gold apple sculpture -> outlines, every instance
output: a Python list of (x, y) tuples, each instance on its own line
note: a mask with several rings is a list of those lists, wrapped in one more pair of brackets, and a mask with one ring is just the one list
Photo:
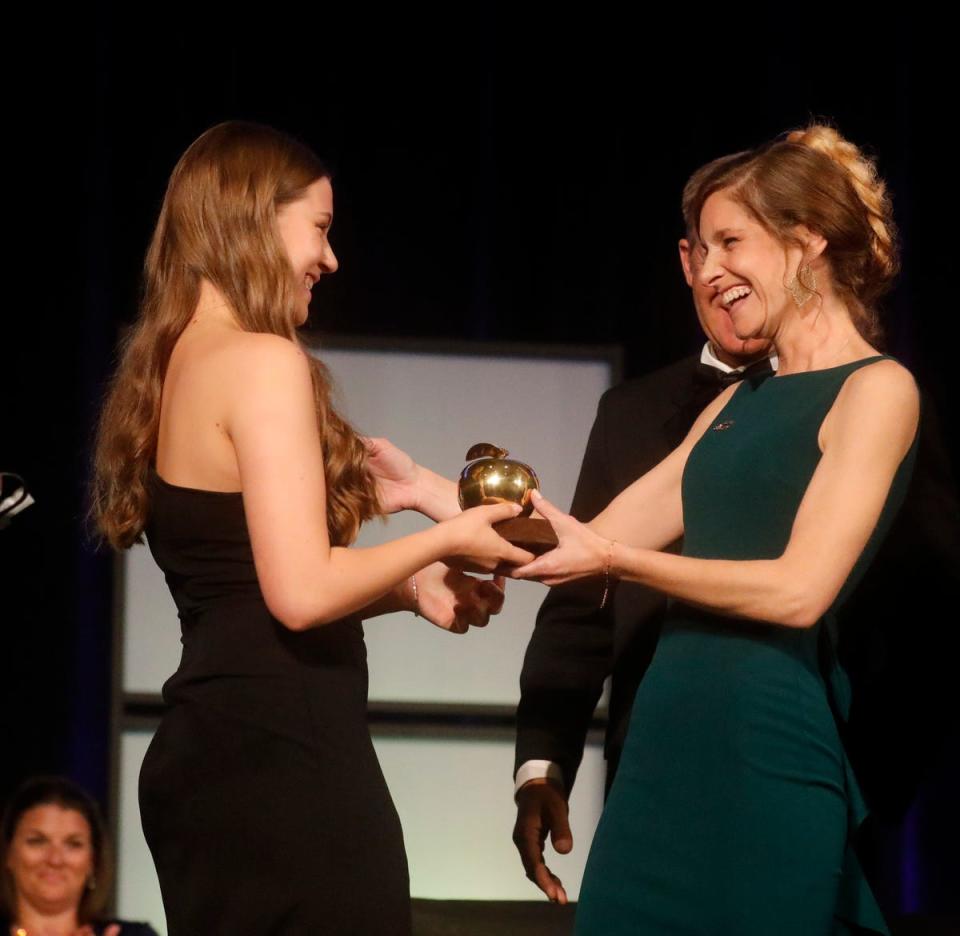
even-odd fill
[(529, 465), (507, 458), (509, 451), (490, 443), (478, 443), (470, 448), (466, 455), (467, 465), (462, 471), (459, 481), (459, 502), (462, 509), (488, 504), (512, 502), (522, 505), (523, 511), (517, 517), (495, 524), (496, 531), (513, 544), (539, 555), (555, 547), (558, 541), (555, 533), (547, 520), (529, 517), (533, 510), (531, 492), (539, 489), (539, 481), (535, 472)]

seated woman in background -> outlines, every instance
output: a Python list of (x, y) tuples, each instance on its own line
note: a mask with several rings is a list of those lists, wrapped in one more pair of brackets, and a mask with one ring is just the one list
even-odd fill
[(157, 936), (149, 924), (118, 921), (105, 914), (112, 879), (111, 856), (102, 817), (95, 801), (81, 788), (67, 779), (53, 777), (28, 779), (10, 800), (4, 813), (0, 841), (4, 871), (0, 897), (0, 931), (21, 936)]

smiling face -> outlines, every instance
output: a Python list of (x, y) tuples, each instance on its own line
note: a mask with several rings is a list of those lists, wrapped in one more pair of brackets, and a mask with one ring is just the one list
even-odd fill
[(737, 340), (770, 340), (777, 334), (785, 317), (791, 314), (792, 301), (785, 285), (794, 277), (804, 257), (804, 246), (780, 243), (752, 216), (722, 190), (709, 195), (700, 214), (700, 233), (705, 253), (696, 279), (710, 294), (710, 308), (716, 311), (715, 318), (725, 329), (727, 322)]
[(26, 903), (40, 912), (50, 914), (77, 908), (94, 868), (95, 859), (90, 826), (81, 812), (54, 804), (43, 804), (25, 811), (18, 822), (7, 853), (6, 867), (12, 876), (18, 901)]
[(769, 341), (764, 338), (740, 338), (735, 331), (730, 313), (724, 306), (719, 295), (713, 287), (702, 282), (699, 278), (706, 252), (700, 244), (693, 247), (684, 238), (679, 245), (680, 256), (687, 284), (691, 287), (694, 304), (699, 322), (712, 347), (715, 356), (730, 367), (738, 367), (766, 355), (769, 350)]
[(277, 212), (277, 226), (293, 271), (296, 294), (296, 324), (301, 325), (306, 321), (313, 287), (322, 275), (335, 272), (339, 264), (328, 239), (333, 220), (333, 193), (329, 179), (324, 177), (311, 183), (300, 198), (282, 205)]

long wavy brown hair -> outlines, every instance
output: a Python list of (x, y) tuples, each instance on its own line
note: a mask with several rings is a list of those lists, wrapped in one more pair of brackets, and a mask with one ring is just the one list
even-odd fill
[[(126, 548), (141, 540), (148, 509), (148, 474), (156, 456), (162, 387), (173, 347), (195, 311), (203, 279), (209, 281), (228, 302), (240, 326), (247, 331), (276, 334), (296, 342), (293, 273), (276, 225), (277, 209), (301, 197), (312, 182), (330, 176), (326, 167), (305, 144), (270, 127), (232, 120), (207, 130), (188, 148), (172, 172), (145, 262), (144, 289), (139, 316), (121, 343), (120, 362), (105, 399), (95, 446), (91, 514), (98, 531), (115, 548)], [(331, 404), (331, 381), (325, 365), (309, 354), (327, 486), (327, 522), (331, 543), (342, 545), (353, 541), (362, 522), (381, 513), (373, 480), (367, 471), (365, 445)]]

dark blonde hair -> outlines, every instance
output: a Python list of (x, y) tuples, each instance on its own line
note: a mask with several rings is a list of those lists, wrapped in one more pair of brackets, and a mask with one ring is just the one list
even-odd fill
[[(148, 509), (147, 477), (156, 454), (162, 386), (173, 347), (194, 313), (203, 279), (209, 281), (228, 302), (240, 326), (247, 331), (276, 334), (298, 342), (294, 323), (294, 287), (292, 270), (276, 225), (277, 209), (301, 197), (312, 182), (330, 175), (325, 166), (305, 144), (269, 127), (232, 120), (209, 129), (188, 148), (173, 170), (145, 262), (145, 286), (139, 316), (122, 343), (119, 366), (111, 384), (100, 419), (94, 459), (92, 517), (101, 534), (116, 548), (126, 548), (141, 540)], [(331, 542), (342, 545), (353, 541), (362, 522), (380, 513), (374, 483), (366, 469), (366, 452), (361, 440), (331, 404), (331, 382), (325, 365), (309, 354), (327, 486), (327, 523)]]
[(712, 161), (693, 174), (683, 190), (683, 212), (688, 231), (697, 232), (702, 208), (710, 195), (722, 190), (749, 213), (782, 243), (799, 243), (792, 229), (802, 224), (828, 241), (824, 257), (829, 263), (834, 285), (847, 304), (855, 325), (866, 340), (875, 342), (881, 335), (876, 304), (890, 287), (899, 269), (898, 245), (890, 200), (873, 161), (828, 125), (816, 124), (794, 131), (762, 147)]
[(112, 883), (112, 853), (100, 810), (94, 799), (75, 783), (62, 777), (35, 777), (24, 782), (7, 804), (0, 827), (0, 860), (2, 864), (2, 879), (0, 883), (0, 919), (15, 920), (17, 911), (17, 897), (13, 879), (7, 865), (9, 850), (23, 815), (35, 807), (53, 805), (77, 812), (84, 817), (90, 830), (95, 888), (84, 888), (77, 910), (78, 921), (81, 925), (99, 921), (106, 909)]

